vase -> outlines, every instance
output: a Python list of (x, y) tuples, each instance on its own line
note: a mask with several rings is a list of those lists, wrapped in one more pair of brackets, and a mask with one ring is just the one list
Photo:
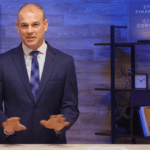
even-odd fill
[(124, 89), (130, 89), (131, 87), (131, 85), (130, 78), (125, 78), (124, 83)]

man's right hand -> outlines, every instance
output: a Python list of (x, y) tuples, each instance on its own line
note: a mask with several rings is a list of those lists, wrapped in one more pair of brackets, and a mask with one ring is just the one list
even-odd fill
[(26, 129), (26, 127), (24, 125), (20, 124), (20, 118), (18, 117), (12, 117), (8, 119), (7, 118), (6, 122), (3, 122), (2, 125), (4, 129), (7, 133), (11, 133), (15, 131), (27, 130)]

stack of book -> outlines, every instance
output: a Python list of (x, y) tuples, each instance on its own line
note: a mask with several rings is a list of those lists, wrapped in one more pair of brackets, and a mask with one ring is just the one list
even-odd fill
[(143, 106), (141, 107), (140, 107), (139, 111), (138, 109), (139, 113), (140, 119), (143, 132), (144, 136), (146, 137), (150, 136), (150, 106)]

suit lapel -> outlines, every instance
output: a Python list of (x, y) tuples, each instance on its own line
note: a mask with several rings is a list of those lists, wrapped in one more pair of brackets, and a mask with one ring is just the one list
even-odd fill
[(44, 66), (41, 80), (38, 91), (36, 99), (36, 102), (34, 100), (33, 95), (31, 90), (28, 76), (26, 67), (24, 57), (22, 46), (22, 44), (21, 44), (13, 51), (14, 55), (12, 55), (12, 58), (14, 62), (18, 72), (21, 78), (26, 90), (30, 97), (33, 103), (36, 104), (37, 100), (38, 101), (50, 76), (54, 68), (56, 61), (57, 60), (55, 56), (56, 54), (53, 50), (53, 49), (46, 41), (47, 45), (47, 49), (45, 62)]
[(22, 44), (21, 44), (13, 51), (14, 55), (12, 55), (12, 58), (14, 62), (20, 76), (22, 80), (26, 90), (30, 97), (33, 102), (34, 102), (34, 100), (30, 86), (29, 81), (29, 80), (26, 67), (24, 57), (22, 46)]
[(56, 59), (57, 60), (55, 55), (57, 54), (54, 52), (52, 47), (46, 42), (47, 44), (47, 49), (45, 62), (42, 75), (41, 80), (38, 91), (36, 99), (36, 103), (38, 101), (43, 91), (45, 86), (46, 86), (47, 82), (50, 77), (50, 76), (52, 73), (56, 63)]

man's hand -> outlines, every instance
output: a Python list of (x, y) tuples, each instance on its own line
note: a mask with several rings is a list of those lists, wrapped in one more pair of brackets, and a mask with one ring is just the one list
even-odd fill
[(48, 121), (44, 120), (41, 120), (40, 123), (41, 124), (45, 127), (50, 129), (54, 129), (55, 131), (59, 131), (66, 126), (67, 126), (71, 123), (64, 120), (67, 120), (62, 116), (64, 115), (51, 115), (49, 120)]
[(18, 117), (12, 117), (8, 119), (7, 118), (6, 122), (3, 122), (2, 125), (4, 129), (7, 133), (12, 133), (13, 131), (17, 131), (26, 130), (26, 127), (24, 125), (20, 124), (20, 118)]

